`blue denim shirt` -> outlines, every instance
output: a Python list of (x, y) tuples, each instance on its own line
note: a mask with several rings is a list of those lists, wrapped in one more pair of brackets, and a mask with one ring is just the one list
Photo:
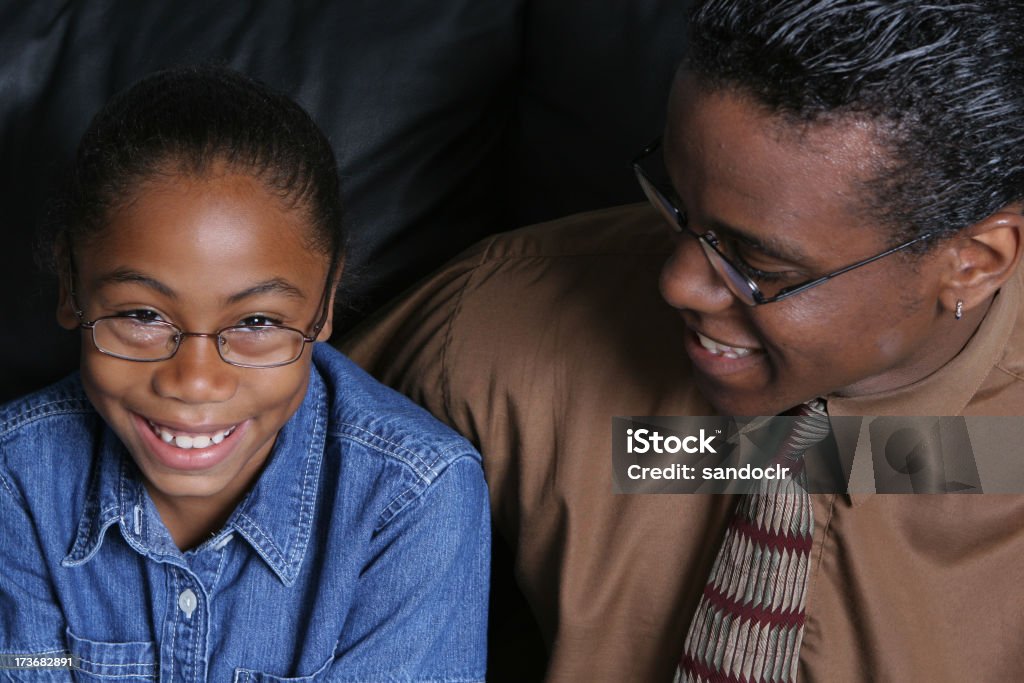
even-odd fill
[(490, 540), (489, 507), (479, 457), (468, 443), (404, 398), (376, 382), (334, 349), (317, 343), (312, 374), (303, 404), (280, 432), (265, 471), (221, 531), (200, 546), (182, 554), (161, 521), (124, 446), (92, 408), (76, 375), (0, 410), (0, 654), (71, 653), (81, 669), (48, 671), (0, 670), (0, 680), (223, 681), (478, 681), (484, 679)]

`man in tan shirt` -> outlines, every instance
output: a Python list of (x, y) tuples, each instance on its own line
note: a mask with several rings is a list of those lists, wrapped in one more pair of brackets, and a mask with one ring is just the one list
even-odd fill
[[(1024, 28), (1020, 7), (997, 2), (940, 6), (909, 3), (702, 2), (694, 13), (690, 52), (675, 83), (664, 140), (636, 162), (655, 209), (639, 205), (586, 214), (492, 238), (458, 258), (365, 327), (345, 345), (350, 356), (472, 439), (484, 455), (497, 531), (514, 551), (515, 574), (548, 646), (550, 681), (671, 681), (692, 618), (736, 499), (709, 495), (613, 495), (610, 420), (615, 415), (772, 415), (819, 397), (832, 415), (1024, 415), (1024, 309), (1019, 265), (1024, 231), (1024, 77), (1015, 36)], [(798, 677), (816, 681), (1024, 681), (1024, 496), (868, 496), (812, 495), (815, 522)]]

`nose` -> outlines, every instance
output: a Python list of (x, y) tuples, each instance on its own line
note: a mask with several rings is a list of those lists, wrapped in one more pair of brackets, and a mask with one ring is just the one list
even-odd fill
[(698, 240), (689, 235), (680, 235), (677, 241), (676, 247), (662, 268), (660, 279), (660, 290), (665, 301), (677, 309), (684, 309), (706, 314), (722, 312), (740, 303), (711, 265)]
[(191, 404), (216, 403), (225, 401), (233, 397), (237, 389), (239, 369), (221, 360), (216, 347), (217, 337), (184, 336), (176, 354), (171, 358), (157, 363), (158, 368), (153, 376), (153, 388), (158, 395)]

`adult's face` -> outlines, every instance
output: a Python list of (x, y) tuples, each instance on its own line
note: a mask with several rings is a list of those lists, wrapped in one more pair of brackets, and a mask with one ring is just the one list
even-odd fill
[[(904, 386), (931, 373), (956, 354), (966, 340), (964, 324), (959, 327), (940, 302), (948, 262), (939, 257), (896, 254), (844, 274), (817, 287), (778, 302), (750, 308), (736, 298), (712, 268), (697, 241), (683, 234), (661, 274), (662, 296), (679, 311), (687, 327), (685, 351), (691, 357), (699, 386), (720, 413), (741, 415), (774, 414), (817, 396), (871, 394)], [(683, 77), (674, 91), (664, 141), (666, 166), (691, 229), (699, 234), (710, 230), (737, 243), (737, 254), (754, 278), (772, 288), (810, 280), (893, 247), (892, 236), (868, 216), (865, 184), (884, 157), (870, 126), (856, 120), (803, 125), (774, 116), (743, 95), (726, 91), (699, 91), (693, 82)]]

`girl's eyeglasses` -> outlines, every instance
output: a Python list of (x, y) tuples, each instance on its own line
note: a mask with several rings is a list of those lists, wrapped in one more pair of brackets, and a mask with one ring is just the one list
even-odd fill
[[(93, 320), (86, 320), (72, 287), (70, 294), (80, 328), (90, 330), (94, 346), (103, 354), (126, 360), (140, 362), (157, 362), (170, 359), (175, 355), (186, 337), (203, 337), (214, 338), (220, 359), (231, 365), (247, 368), (271, 368), (292, 364), (301, 357), (307, 343), (313, 343), (326, 322), (330, 299), (329, 294), (332, 275), (329, 271), (328, 278), (320, 303), (321, 312), (309, 335), (297, 329), (279, 325), (234, 325), (209, 333), (188, 332), (169, 322), (144, 319), (127, 315), (104, 316)], [(72, 265), (72, 284), (77, 278)]]

